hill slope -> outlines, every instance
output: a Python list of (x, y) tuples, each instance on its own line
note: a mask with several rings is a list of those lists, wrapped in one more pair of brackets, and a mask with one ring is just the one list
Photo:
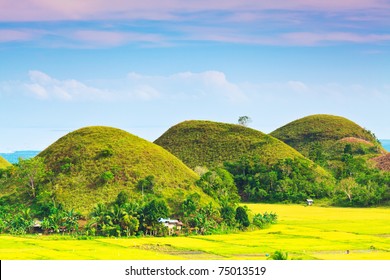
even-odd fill
[(259, 131), (239, 125), (206, 121), (185, 121), (172, 127), (161, 136), (154, 142), (166, 149), (179, 158), (190, 167), (202, 166), (211, 167), (220, 165), (227, 161), (233, 161), (238, 160), (244, 156), (259, 156), (263, 162), (273, 163), (280, 159), (302, 157), (301, 154), (277, 139)]
[[(281, 159), (289, 159), (300, 158), (305, 159), (301, 154), (281, 141), (273, 137), (253, 129), (239, 125), (207, 121), (185, 121), (172, 127), (154, 142), (166, 149), (179, 158), (187, 165), (192, 168), (199, 166), (213, 167), (222, 165), (225, 161), (235, 161), (239, 160), (243, 157), (258, 157), (262, 163), (269, 164), (275, 163)], [(312, 164), (311, 161), (307, 160), (309, 164), (321, 175), (330, 176), (327, 172), (321, 168)]]
[[(274, 201), (287, 201), (286, 193), (299, 193), (293, 201), (298, 201), (303, 196), (322, 197), (327, 195), (328, 191), (334, 187), (334, 179), (332, 175), (322, 168), (303, 156), (298, 152), (278, 139), (253, 129), (238, 125), (206, 121), (185, 121), (172, 127), (159, 138), (155, 142), (171, 152), (192, 168), (203, 166), (210, 168), (221, 166), (226, 162), (230, 163), (224, 166), (234, 177), (241, 198), (245, 201), (262, 201), (266, 199)], [(273, 179), (267, 180), (268, 176), (277, 176), (279, 181), (286, 179), (281, 186), (273, 185)], [(297, 185), (295, 180), (296, 175), (302, 177)], [(269, 188), (266, 182), (271, 182)], [(260, 173), (257, 173), (257, 169), (261, 169)], [(240, 170), (246, 170), (244, 174)], [(298, 168), (300, 172), (295, 172)], [(272, 172), (276, 170), (280, 173)], [(261, 180), (256, 180), (263, 176)]]
[(7, 167), (11, 165), (11, 164), (2, 157), (0, 155), (0, 169), (6, 168)]
[(180, 203), (189, 193), (197, 192), (206, 200), (211, 200), (198, 188), (194, 187), (194, 182), (198, 176), (186, 166), (182, 162), (167, 151), (156, 145), (122, 130), (114, 128), (98, 127), (88, 127), (77, 130), (61, 138), (38, 155), (44, 158), (47, 165), (54, 173), (54, 182), (48, 187), (54, 192), (57, 199), (67, 208), (73, 208), (83, 211), (90, 211), (94, 205), (100, 202), (113, 201), (121, 190), (127, 190), (132, 197), (141, 197), (141, 192), (136, 186), (138, 181), (150, 175), (154, 176), (153, 194), (166, 198), (171, 207), (175, 207), (175, 203)]
[(297, 150), (303, 154), (313, 159), (313, 151), (318, 148), (324, 151), (338, 153), (342, 152), (347, 144), (351, 145), (353, 153), (360, 154), (377, 154), (384, 151), (373, 135), (368, 131), (357, 124), (343, 117), (330, 115), (319, 114), (309, 116), (296, 120), (285, 125), (272, 132), (270, 135), (279, 139)]

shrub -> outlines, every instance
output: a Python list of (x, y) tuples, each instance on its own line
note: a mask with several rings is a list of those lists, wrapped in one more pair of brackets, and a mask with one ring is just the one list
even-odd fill
[(245, 228), (249, 226), (250, 224), (250, 223), (247, 212), (245, 208), (240, 206), (241, 207), (237, 207), (236, 212), (235, 218), (238, 223), (243, 227)]
[(288, 253), (286, 252), (280, 251), (282, 250), (278, 250), (276, 251), (272, 254), (271, 255), (271, 256), (267, 258), (270, 260), (288, 260)]
[(115, 176), (114, 175), (111, 171), (107, 171), (103, 172), (100, 176), (100, 179), (105, 183), (110, 181), (114, 179)]

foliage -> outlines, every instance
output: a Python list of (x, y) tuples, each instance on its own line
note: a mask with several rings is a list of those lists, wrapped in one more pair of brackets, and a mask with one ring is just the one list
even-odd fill
[[(24, 205), (13, 205), (13, 207), (5, 206), (0, 206), (0, 233), (23, 234), (32, 233), (35, 222), (39, 222), (36, 212), (30, 208)], [(73, 210), (67, 211), (59, 207), (60, 208), (51, 207), (47, 216), (44, 217), (41, 222), (41, 226), (45, 233), (53, 233), (66, 232), (71, 233), (78, 230), (78, 221), (81, 215)]]
[(241, 227), (245, 228), (249, 227), (250, 223), (249, 218), (247, 212), (247, 210), (243, 207), (239, 206), (238, 208), (237, 206), (235, 218), (238, 223)]
[(103, 172), (100, 176), (100, 179), (104, 182), (102, 183), (106, 183), (114, 179), (115, 176), (114, 175), (111, 171), (107, 171)]
[(240, 116), (238, 119), (238, 124), (243, 126), (247, 126), (249, 122), (250, 123), (252, 121), (250, 117), (246, 116)]
[(231, 206), (226, 204), (220, 209), (221, 217), (226, 225), (230, 227), (234, 227), (236, 224), (236, 216), (235, 218), (236, 213), (235, 209)]
[(264, 228), (271, 224), (275, 224), (277, 221), (277, 214), (276, 214), (272, 212), (270, 213), (266, 212), (262, 214), (261, 213), (255, 214), (253, 218), (253, 222), (252, 223), (256, 226), (260, 228)]
[(137, 203), (128, 201), (128, 199), (125, 193), (121, 191), (118, 195), (114, 203), (110, 205), (102, 204), (97, 204), (91, 213), (91, 220), (87, 225), (85, 230), (87, 235), (91, 235), (116, 236), (132, 236), (138, 231), (140, 223), (139, 224), (138, 213), (141, 208)]
[(240, 200), (234, 180), (231, 174), (227, 170), (220, 168), (216, 168), (203, 174), (199, 180), (196, 183), (205, 193), (209, 195), (217, 201), (223, 204), (235, 204)]
[(129, 196), (127, 192), (123, 191), (120, 191), (115, 201), (115, 205), (116, 204), (120, 206), (122, 206), (129, 202)]
[(262, 201), (279, 202), (283, 201), (298, 202), (305, 200), (309, 197), (316, 198), (329, 197), (334, 187), (334, 183), (331, 177), (317, 173), (315, 168), (312, 163), (300, 158), (279, 160), (278, 162), (271, 165), (262, 164), (257, 157), (249, 158), (244, 157), (236, 162), (226, 162), (225, 167), (234, 177), (235, 184), (237, 185), (238, 191), (243, 201), (252, 201), (257, 202)]
[(153, 199), (144, 206), (142, 210), (143, 221), (143, 225), (144, 227), (151, 226), (155, 226), (159, 224), (158, 219), (162, 218), (166, 218), (170, 216), (170, 212), (167, 204), (165, 200), (157, 199)]
[(273, 253), (272, 253), (268, 259), (271, 260), (288, 260), (288, 253), (286, 252), (280, 251), (282, 250), (278, 250)]
[(139, 190), (141, 190), (143, 196), (145, 194), (143, 193), (148, 193), (153, 192), (153, 187), (155, 186), (156, 182), (155, 177), (152, 175), (150, 175), (138, 181), (137, 186)]
[(99, 154), (100, 157), (110, 157), (114, 155), (114, 152), (112, 148), (104, 148), (106, 149), (102, 149)]
[(12, 177), (11, 182), (15, 184), (19, 187), (23, 189), (28, 193), (31, 198), (35, 198), (37, 193), (49, 174), (49, 172), (46, 167), (43, 158), (33, 158), (24, 160), (20, 158), (18, 164), (14, 168), (12, 173)]

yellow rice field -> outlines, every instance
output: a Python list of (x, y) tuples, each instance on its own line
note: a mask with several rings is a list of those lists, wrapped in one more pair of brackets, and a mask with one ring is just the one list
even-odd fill
[(20, 236), (0, 235), (0, 259), (58, 259), (62, 260), (73, 259), (93, 259), (114, 260), (121, 259), (170, 260), (183, 259), (201, 260), (206, 259), (241, 260), (266, 259), (268, 255), (277, 250), (288, 252), (290, 257), (294, 259), (367, 260), (377, 260), (381, 259), (390, 260), (390, 208), (353, 209), (349, 208), (329, 208), (312, 206), (269, 204), (247, 204), (253, 213), (274, 212), (278, 214), (279, 222), (266, 229), (228, 234), (203, 236), (155, 238), (151, 237), (135, 238), (95, 238), (88, 240), (78, 240), (69, 236), (42, 236), (38, 235)]

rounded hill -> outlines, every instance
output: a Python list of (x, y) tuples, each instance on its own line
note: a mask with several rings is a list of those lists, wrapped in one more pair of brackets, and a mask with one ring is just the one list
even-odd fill
[[(193, 185), (198, 176), (174, 156), (159, 146), (119, 129), (99, 126), (83, 128), (70, 133), (61, 138), (38, 155), (38, 157), (43, 157), (47, 166), (54, 174), (52, 183), (48, 186), (55, 195), (56, 199), (68, 209), (73, 208), (84, 212), (89, 211), (98, 203), (112, 202), (121, 190), (125, 190), (133, 197), (139, 197), (149, 192), (157, 196), (165, 198), (172, 208), (185, 198), (187, 194), (197, 192), (208, 201), (209, 198), (199, 189)], [(139, 181), (147, 179), (150, 183), (147, 189), (139, 189)]]
[(3, 169), (9, 166), (11, 166), (11, 163), (10, 163), (2, 157), (0, 155), (0, 169)]
[(301, 158), (307, 161), (309, 166), (319, 174), (329, 176), (327, 172), (320, 167), (316, 166), (309, 160), (305, 158), (298, 152), (278, 139), (256, 130), (240, 125), (231, 124), (208, 121), (185, 121), (172, 127), (154, 142), (169, 151), (180, 159), (191, 168), (198, 166), (204, 166), (209, 168), (218, 166), (228, 161), (237, 161), (244, 157), (257, 157), (262, 163), (269, 164), (273, 164), (282, 159), (290, 159)]
[(369, 131), (350, 120), (343, 117), (323, 114), (309, 116), (296, 120), (285, 125), (270, 133), (270, 135), (279, 139), (297, 150), (306, 156), (312, 157), (313, 150), (320, 148), (321, 150), (328, 151), (332, 150), (336, 152), (342, 152), (346, 145), (350, 145), (354, 153), (359, 154), (380, 153), (383, 149), (378, 142), (374, 135)]

